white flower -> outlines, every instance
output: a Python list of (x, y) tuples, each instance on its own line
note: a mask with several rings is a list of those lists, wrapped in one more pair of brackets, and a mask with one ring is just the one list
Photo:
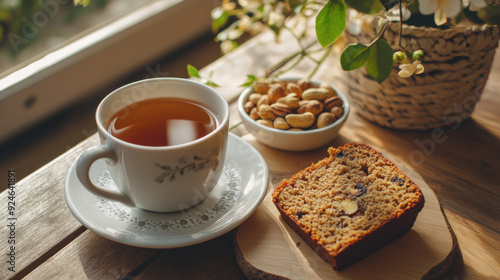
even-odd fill
[(398, 72), (398, 76), (405, 78), (411, 77), (414, 74), (420, 74), (424, 72), (424, 68), (420, 61), (418, 60), (417, 60), (410, 64), (402, 64), (398, 67), (402, 70)]
[(468, 6), (471, 11), (478, 11), (482, 8), (486, 6), (487, 4), (485, 0), (465, 0), (464, 2), (464, 6), (466, 7)]
[(282, 14), (271, 11), (269, 15), (268, 24), (268, 25), (273, 26), (273, 25), (279, 28), (283, 27), (284, 26), (285, 16)]
[(420, 12), (424, 15), (429, 15), (434, 13), (434, 20), (437, 25), (443, 25), (447, 20), (449, 18), (457, 16), (461, 10), (461, 0), (419, 0), (419, 8)]
[(248, 29), (248, 31), (252, 36), (255, 35), (256, 35), (265, 29), (265, 26), (262, 22), (259, 21), (251, 23)]
[(241, 6), (247, 10), (252, 11), (252, 10), (256, 10), (263, 4), (261, 0), (238, 0), (238, 2)]
[[(362, 33), (369, 34), (373, 33), (373, 27), (369, 19), (371, 19), (367, 15), (359, 13), (353, 10), (349, 10), (348, 13), (348, 17), (349, 19), (346, 24), (346, 29), (348, 33), (354, 35), (358, 35)], [(381, 26), (385, 20), (386, 19), (380, 18), (379, 26)]]
[(222, 54), (226, 54), (232, 51), (235, 47), (232, 41), (228, 40), (227, 41), (223, 41), (220, 46)]
[(243, 15), (240, 19), (238, 23), (238, 29), (243, 30), (247, 30), (249, 27), (251, 23), (251, 20), (249, 16), (247, 15)]
[[(396, 5), (387, 12), (387, 18), (391, 21), (399, 21), (400, 19), (400, 10), (398, 5)], [(402, 11), (401, 17), (403, 21), (407, 21), (411, 16), (411, 12), (407, 7), (405, 3), (402, 3), (402, 7), (401, 11)]]

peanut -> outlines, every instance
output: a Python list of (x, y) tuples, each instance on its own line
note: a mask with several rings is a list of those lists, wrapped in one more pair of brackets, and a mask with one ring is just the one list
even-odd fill
[(337, 94), (335, 90), (330, 86), (331, 85), (325, 82), (322, 82), (319, 87), (320, 88), (324, 88), (326, 89), (330, 92), (331, 96), (337, 96)]
[(310, 80), (303, 78), (305, 79), (300, 79), (297, 83), (297, 85), (301, 88), (302, 92), (312, 87), (313, 85), (310, 81)]
[(322, 112), (318, 117), (316, 124), (318, 128), (321, 128), (329, 125), (336, 121), (339, 118), (336, 118), (332, 113), (326, 112)]
[(332, 93), (327, 90), (329, 89), (321, 88), (309, 88), (302, 93), (302, 99), (307, 100), (314, 100), (323, 101), (330, 97), (332, 97)]
[(276, 117), (272, 110), (271, 106), (270, 106), (266, 104), (262, 104), (261, 106), (257, 108), (257, 113), (259, 117), (265, 120), (274, 120), (275, 116)]
[(266, 83), (259, 82), (254, 85), (253, 90), (257, 93), (262, 94), (266, 94), (269, 89), (269, 85), (270, 84)]
[(283, 130), (296, 131), (309, 130), (324, 127), (330, 125), (342, 116), (344, 112), (343, 105), (343, 100), (338, 96), (336, 91), (327, 83), (322, 83), (316, 87), (309, 79), (301, 79), (296, 82), (289, 82), (283, 81), (277, 78), (270, 78), (263, 82), (259, 82), (255, 84), (253, 91), (249, 96), (243, 107), (250, 117), (263, 125)]
[(295, 93), (297, 97), (299, 97), (300, 98), (302, 94), (302, 90), (298, 84), (294, 83), (288, 83), (286, 88), (288, 93)]
[(285, 118), (287, 122), (291, 127), (298, 128), (307, 128), (313, 125), (315, 121), (315, 117), (313, 113), (310, 112), (306, 112), (302, 114), (289, 114), (285, 116)]
[(287, 96), (279, 98), (276, 103), (280, 103), (288, 105), (291, 109), (295, 109), (299, 107), (299, 98), (295, 97), (290, 97), (292, 96), (288, 95)]
[(284, 118), (280, 117), (277, 117), (273, 122), (273, 127), (278, 129), (285, 130), (289, 129), (290, 127), (289, 125)]
[(260, 119), (259, 118), (256, 122), (262, 125), (269, 127), (273, 127), (273, 122), (269, 120)]

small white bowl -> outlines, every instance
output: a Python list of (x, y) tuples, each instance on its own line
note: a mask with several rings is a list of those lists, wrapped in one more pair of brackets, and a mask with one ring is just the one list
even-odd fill
[[(346, 121), (350, 111), (350, 104), (345, 94), (335, 87), (331, 86), (342, 100), (344, 105), (344, 112), (342, 116), (333, 123), (325, 127), (301, 131), (294, 131), (282, 130), (265, 126), (258, 123), (247, 114), (244, 109), (244, 104), (248, 101), (248, 97), (253, 91), (253, 87), (246, 88), (241, 94), (238, 100), (238, 111), (241, 119), (247, 130), (255, 136), (262, 143), (277, 149), (289, 151), (305, 151), (315, 149), (323, 146), (330, 142), (337, 137), (340, 129)], [(318, 88), (321, 82), (316, 81), (310, 81)], [(281, 79), (285, 81), (297, 81), (297, 79)]]

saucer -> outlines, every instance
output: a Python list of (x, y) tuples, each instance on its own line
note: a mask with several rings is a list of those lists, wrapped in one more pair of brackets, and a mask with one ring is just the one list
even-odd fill
[[(268, 189), (269, 173), (265, 160), (255, 148), (234, 134), (229, 133), (226, 157), (222, 174), (215, 188), (206, 199), (191, 208), (178, 212), (162, 213), (152, 212), (133, 207), (129, 207), (117, 202), (109, 201), (98, 197), (90, 193), (79, 181), (76, 174), (76, 160), (72, 165), (67, 176), (65, 186), (65, 197), (67, 205), (72, 213), (83, 225), (97, 234), (113, 241), (133, 246), (148, 248), (172, 248), (193, 245), (212, 239), (230, 231), (239, 225), (253, 213), (263, 200)], [(101, 159), (93, 163), (90, 172), (90, 179), (97, 185), (103, 188), (117, 189), (106, 167), (105, 159)]]

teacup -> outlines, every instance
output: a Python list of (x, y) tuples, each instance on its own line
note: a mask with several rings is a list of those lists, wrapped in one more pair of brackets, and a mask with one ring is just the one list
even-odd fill
[[(138, 81), (115, 90), (102, 100), (96, 111), (96, 121), (101, 144), (83, 152), (77, 160), (76, 170), (78, 178), (86, 189), (97, 196), (133, 207), (159, 212), (171, 212), (186, 209), (204, 200), (217, 184), (224, 165), (228, 135), (229, 107), (222, 95), (212, 88), (195, 81), (177, 78), (156, 78)], [(169, 101), (170, 99), (194, 104), (205, 110), (215, 118), (214, 126), (200, 135), (172, 143), (154, 146), (126, 138), (121, 139), (117, 131), (131, 129), (135, 126), (119, 127), (114, 131), (110, 120), (124, 120), (137, 112), (137, 108), (148, 102), (157, 105), (158, 100)], [(109, 190), (95, 185), (89, 178), (89, 173), (92, 163), (105, 157), (108, 170), (118, 190)], [(140, 129), (129, 133), (133, 136), (143, 133)], [(168, 133), (178, 139), (175, 128)], [(176, 123), (177, 128), (184, 127), (186, 122)], [(145, 112), (153, 111), (146, 107)], [(160, 129), (158, 133), (166, 133)], [(142, 137), (147, 140), (152, 137)]]

